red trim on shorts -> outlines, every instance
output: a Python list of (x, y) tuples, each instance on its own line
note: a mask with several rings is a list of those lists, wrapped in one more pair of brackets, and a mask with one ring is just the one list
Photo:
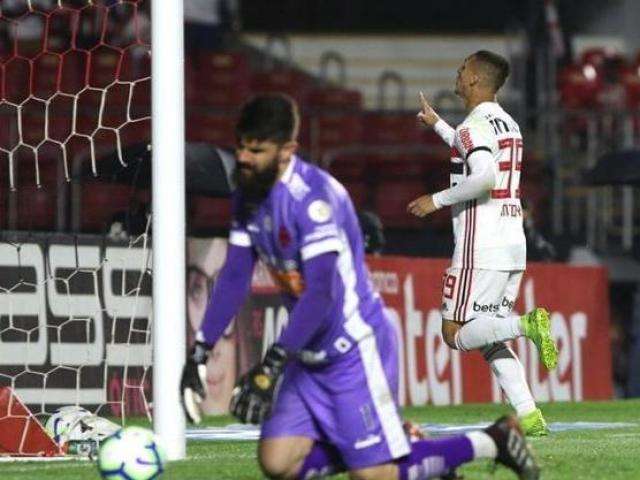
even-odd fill
[(471, 274), (470, 269), (473, 264), (473, 243), (475, 219), (475, 201), (469, 201), (465, 210), (465, 229), (464, 236), (462, 265), (460, 279), (458, 286), (458, 293), (456, 299), (456, 305), (454, 309), (453, 321), (463, 322), (465, 315), (465, 308), (468, 299), (467, 290), (470, 285), (470, 278)]
[(470, 229), (469, 236), (469, 246), (467, 254), (467, 273), (465, 276), (465, 285), (464, 289), (465, 293), (463, 297), (463, 303), (461, 307), (460, 317), (460, 321), (465, 322), (466, 320), (466, 314), (471, 291), (472, 279), (473, 275), (474, 259), (475, 230), (476, 226), (476, 200), (472, 200), (469, 211), (470, 215), (469, 225)]

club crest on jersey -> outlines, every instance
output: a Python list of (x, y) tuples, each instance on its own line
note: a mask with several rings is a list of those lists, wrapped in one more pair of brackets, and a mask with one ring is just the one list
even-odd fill
[(280, 244), (283, 248), (287, 248), (291, 243), (291, 237), (288, 231), (284, 226), (280, 226), (278, 233), (278, 239)]
[(468, 128), (462, 128), (459, 135), (463, 146), (465, 150), (469, 151), (473, 149), (474, 147), (470, 132)]
[(317, 223), (323, 223), (327, 221), (331, 218), (332, 213), (331, 206), (326, 202), (322, 200), (315, 200), (309, 204), (308, 210), (308, 214), (311, 219), (312, 220)]

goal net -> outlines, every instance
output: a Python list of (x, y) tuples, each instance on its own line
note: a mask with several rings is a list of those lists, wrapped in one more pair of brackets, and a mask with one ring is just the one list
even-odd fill
[(34, 417), (44, 426), (50, 414), (61, 406), (80, 405), (101, 416), (123, 419), (131, 415), (151, 416), (151, 326), (152, 320), (150, 226), (148, 211), (149, 185), (138, 185), (141, 176), (127, 173), (149, 159), (145, 153), (150, 142), (150, 35), (149, 0), (3, 0), (0, 4), (0, 229), (0, 432), (0, 454), (46, 454), (30, 440)]

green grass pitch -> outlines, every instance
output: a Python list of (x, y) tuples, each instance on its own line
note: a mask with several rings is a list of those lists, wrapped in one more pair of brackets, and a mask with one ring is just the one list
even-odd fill
[[(586, 430), (555, 433), (548, 437), (531, 441), (542, 468), (542, 479), (640, 479), (640, 401), (619, 401), (613, 402), (563, 403), (541, 405), (548, 422), (636, 422), (636, 427), (606, 430)], [(198, 480), (209, 479), (222, 480), (261, 479), (255, 458), (255, 442), (210, 442), (198, 441), (188, 443), (188, 460), (171, 463), (162, 479)], [(67, 462), (63, 463), (0, 463), (0, 476), (1, 480), (52, 479), (78, 479), (87, 480), (100, 478), (94, 464), (86, 462)], [(482, 421), (490, 421), (508, 411), (507, 407), (499, 405), (465, 405), (454, 407), (434, 407), (410, 408), (405, 410), (405, 417), (419, 423), (467, 424)], [(467, 480), (490, 478), (501, 479), (515, 478), (509, 471), (499, 468), (492, 477), (490, 463), (485, 461), (472, 464), (459, 470)], [(207, 425), (225, 425), (233, 421), (229, 418), (210, 418)]]

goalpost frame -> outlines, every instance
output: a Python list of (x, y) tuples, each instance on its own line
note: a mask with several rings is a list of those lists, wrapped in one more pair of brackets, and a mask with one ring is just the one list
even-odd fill
[(155, 431), (166, 450), (169, 460), (178, 460), (186, 457), (185, 419), (180, 402), (179, 382), (185, 360), (186, 336), (185, 263), (185, 192), (184, 87), (184, 48), (183, 1), (151, 0), (152, 56), (152, 163), (153, 291), (153, 420)]

